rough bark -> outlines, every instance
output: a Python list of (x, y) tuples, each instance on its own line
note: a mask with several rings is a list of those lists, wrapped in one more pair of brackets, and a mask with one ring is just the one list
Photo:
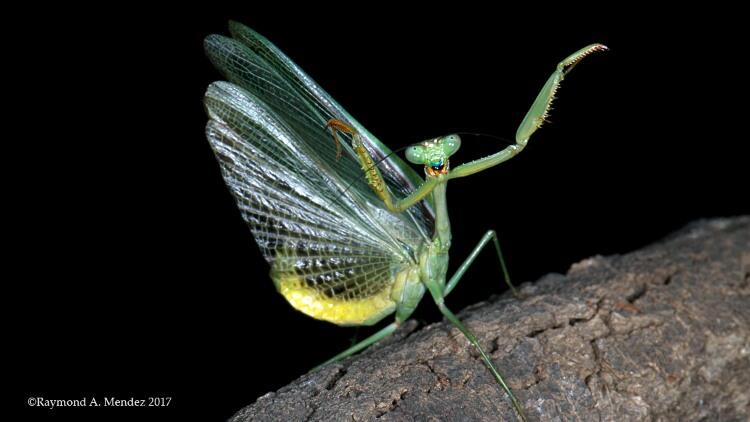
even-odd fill
[[(460, 314), (509, 381), (530, 420), (680, 420), (750, 420), (750, 216), (697, 222), (656, 244), (625, 255), (589, 258), (573, 265), (566, 275), (551, 274), (521, 289), (526, 299), (519, 301), (507, 295), (468, 308)], [(518, 420), (508, 400), (474, 350), (460, 332), (445, 321), (416, 330), (412, 324), (400, 332), (397, 341), (388, 341), (348, 360), (303, 377), (276, 392), (265, 395), (236, 414), (230, 421), (269, 420), (297, 421), (302, 420), (338, 421), (345, 420)]]

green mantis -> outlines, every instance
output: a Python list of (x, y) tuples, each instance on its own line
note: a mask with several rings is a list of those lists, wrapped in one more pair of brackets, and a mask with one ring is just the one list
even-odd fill
[[(341, 325), (371, 325), (394, 313), (395, 321), (324, 363), (335, 362), (358, 352), (389, 335), (411, 315), (427, 291), (444, 316), (469, 339), (509, 398), (520, 418), (525, 420), (523, 407), (475, 337), (445, 304), (447, 298), (481, 250), (493, 241), (507, 283), (512, 289), (494, 230), (489, 230), (455, 273), (447, 277), (451, 234), (446, 195), (447, 181), (487, 170), (517, 155), (544, 122), (557, 89), (568, 72), (584, 57), (607, 48), (599, 43), (586, 46), (561, 61), (536, 98), (516, 132), (516, 143), (494, 154), (451, 168), (450, 158), (461, 146), (459, 135), (449, 135), (408, 146), (405, 159), (424, 168), (423, 178), (364, 128), (267, 39), (238, 23), (229, 23), (233, 38), (211, 35), (205, 41), (207, 55), (230, 82), (215, 82), (209, 86), (204, 100), (209, 117), (207, 136), (221, 166), (223, 176), (271, 269), (270, 275), (278, 290), (293, 307), (309, 316)], [(337, 143), (321, 130), (329, 127)]]

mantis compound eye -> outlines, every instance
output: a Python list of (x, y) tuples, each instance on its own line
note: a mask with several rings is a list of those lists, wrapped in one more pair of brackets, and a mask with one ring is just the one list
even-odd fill
[(412, 145), (407, 149), (406, 153), (406, 157), (409, 162), (416, 164), (423, 164), (425, 159), (425, 147), (421, 145)]

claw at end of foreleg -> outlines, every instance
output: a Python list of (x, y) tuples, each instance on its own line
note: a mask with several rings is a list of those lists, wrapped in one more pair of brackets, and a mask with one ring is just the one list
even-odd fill
[(605, 45), (596, 43), (587, 46), (577, 51), (569, 56), (565, 59), (559, 64), (560, 70), (562, 70), (566, 73), (568, 72), (578, 63), (584, 58), (596, 52), (608, 51), (610, 49)]

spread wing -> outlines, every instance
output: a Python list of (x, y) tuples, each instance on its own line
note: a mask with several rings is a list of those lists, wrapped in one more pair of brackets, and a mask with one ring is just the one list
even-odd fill
[(396, 308), (391, 289), (398, 275), (414, 266), (416, 252), (423, 240), (423, 234), (413, 219), (403, 214), (393, 214), (384, 209), (374, 195), (358, 187), (349, 189), (351, 177), (364, 178), (360, 170), (341, 166), (327, 155), (335, 155), (334, 149), (322, 147), (331, 143), (328, 133), (320, 128), (307, 130), (298, 122), (290, 124), (292, 117), (278, 113), (255, 93), (226, 82), (215, 82), (208, 87), (204, 102), (210, 118), (207, 127), (207, 136), (220, 164), (224, 178), (267, 261), (272, 265), (271, 276), (278, 289), (295, 308), (311, 316), (343, 325), (358, 325), (375, 323)]
[[(406, 196), (418, 187), (423, 181), (413, 168), (398, 157), (353, 118), (332, 98), (282, 52), (268, 40), (251, 29), (236, 22), (230, 22), (230, 30), (234, 38), (212, 35), (206, 38), (205, 47), (209, 58), (227, 79), (255, 95), (274, 111), (309, 144), (319, 151), (322, 159), (335, 168), (345, 180), (352, 184), (351, 189), (359, 190), (364, 195), (372, 195), (364, 179), (358, 162), (352, 150), (347, 145), (345, 157), (337, 162), (331, 137), (321, 137), (319, 133), (327, 121), (333, 118), (343, 121), (360, 133), (366, 146), (378, 165), (388, 186), (394, 194), (400, 197)], [(430, 197), (406, 211), (407, 216), (413, 220), (425, 239), (431, 237), (434, 224), (434, 214)]]

